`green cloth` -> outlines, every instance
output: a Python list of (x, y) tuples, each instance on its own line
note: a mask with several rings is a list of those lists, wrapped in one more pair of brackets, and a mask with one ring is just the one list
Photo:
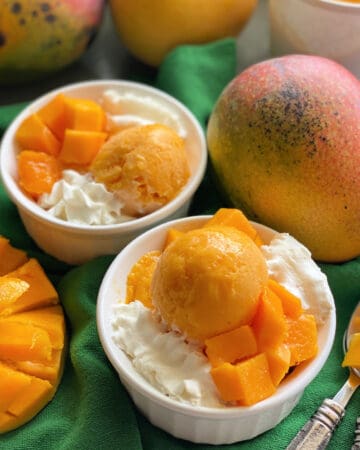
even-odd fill
[[(176, 439), (152, 425), (137, 411), (103, 352), (96, 331), (95, 312), (97, 292), (103, 276), (113, 257), (109, 256), (101, 257), (76, 268), (67, 266), (42, 253), (25, 232), (15, 207), (0, 188), (0, 233), (10, 238), (13, 245), (24, 249), (38, 258), (59, 291), (67, 315), (70, 346), (63, 378), (54, 400), (28, 424), (0, 438), (0, 450), (29, 450), (33, 449), (80, 450), (116, 449), (127, 450), (154, 450), (211, 449), (216, 447), (190, 443)], [(338, 324), (336, 339), (329, 359), (319, 375), (306, 390), (300, 403), (286, 419), (274, 429), (250, 441), (229, 445), (226, 449), (284, 449), (298, 430), (311, 415), (324, 398), (333, 396), (345, 381), (349, 371), (340, 367), (343, 356), (342, 347), (342, 337), (351, 312), (360, 297), (360, 258), (341, 265), (322, 265), (336, 299)], [(191, 109), (204, 127), (215, 101), (223, 88), (235, 75), (236, 69), (235, 40), (228, 39), (202, 46), (182, 46), (170, 54), (158, 71), (156, 86), (175, 96)], [(329, 449), (350, 448), (357, 414), (360, 413), (358, 391), (348, 406), (346, 415), (329, 445)], [(213, 213), (222, 203), (211, 182), (211, 177), (207, 174), (192, 204), (191, 214)], [(0, 126), (3, 131), (23, 105), (14, 105), (9, 107), (0, 108)]]

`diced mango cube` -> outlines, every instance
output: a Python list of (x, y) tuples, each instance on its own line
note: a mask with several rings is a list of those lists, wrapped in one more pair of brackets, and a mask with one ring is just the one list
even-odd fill
[(260, 351), (265, 351), (270, 348), (279, 346), (284, 340), (286, 333), (286, 323), (281, 301), (277, 295), (272, 292), (272, 290), (265, 288), (260, 298), (259, 304), (252, 325), (258, 344)]
[(298, 365), (301, 362), (316, 356), (318, 350), (317, 337), (317, 328), (315, 318), (312, 314), (306, 314), (304, 313), (297, 319), (286, 318), (288, 328), (284, 342), (289, 348), (291, 353), (290, 366)]
[(266, 352), (266, 356), (268, 361), (269, 369), (273, 384), (277, 387), (283, 379), (287, 373), (289, 369), (290, 365), (291, 352), (287, 345), (281, 344), (277, 347), (273, 348), (269, 348)]
[(268, 284), (269, 289), (273, 291), (280, 299), (282, 303), (282, 307), (285, 315), (290, 317), (296, 319), (304, 312), (302, 307), (301, 300), (276, 281), (270, 278)]
[(221, 399), (226, 402), (231, 402), (239, 400), (243, 398), (243, 388), (236, 366), (230, 363), (224, 363), (219, 366), (211, 368), (211, 375), (216, 386), (219, 392)]
[(234, 365), (226, 363), (211, 369), (211, 374), (219, 392), (221, 398), (225, 401), (233, 402), (236, 401), (239, 405), (248, 406), (252, 405), (272, 395), (276, 389), (272, 381), (268, 365), (267, 358), (263, 352)]
[(35, 198), (42, 194), (51, 192), (54, 183), (60, 179), (62, 169), (58, 160), (53, 156), (40, 151), (24, 150), (18, 155), (18, 168), (19, 184), (24, 191)]
[(60, 93), (42, 107), (37, 112), (38, 115), (45, 124), (54, 134), (60, 141), (64, 138), (63, 137), (66, 125), (65, 118), (65, 96)]
[(215, 367), (220, 365), (226, 362), (233, 363), (237, 361), (254, 355), (257, 351), (257, 342), (253, 331), (251, 327), (247, 325), (245, 325), (230, 331), (205, 340), (205, 352), (212, 366)]
[(61, 146), (60, 142), (40, 118), (38, 114), (34, 113), (27, 117), (21, 124), (16, 132), (16, 139), (22, 149), (41, 151), (51, 155), (58, 156)]
[(94, 101), (89, 99), (75, 98), (66, 97), (65, 100), (66, 127), (74, 130), (99, 132), (105, 130), (106, 120), (106, 116), (102, 107)]
[(66, 164), (71, 164), (83, 166), (89, 165), (93, 160), (107, 138), (107, 134), (102, 132), (88, 131), (66, 129), (62, 146), (59, 156), (60, 161)]

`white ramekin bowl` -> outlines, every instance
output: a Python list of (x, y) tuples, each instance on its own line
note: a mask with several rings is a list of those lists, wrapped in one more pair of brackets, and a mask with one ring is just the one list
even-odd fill
[[(135, 237), (150, 228), (165, 221), (186, 216), (193, 196), (202, 181), (206, 169), (207, 157), (206, 142), (202, 128), (192, 113), (181, 103), (174, 98), (159, 90), (143, 84), (127, 81), (105, 80), (103, 81), (88, 81), (65, 86), (50, 92), (31, 103), (17, 116), (5, 133), (0, 147), (0, 173), (6, 192), (17, 207), (21, 218), (27, 231), (41, 249), (60, 260), (73, 264), (80, 264), (100, 255), (115, 254)], [(180, 119), (182, 127), (186, 131), (185, 143), (189, 161), (191, 174), (187, 183), (175, 199), (153, 213), (130, 221), (112, 225), (96, 226), (89, 226), (73, 224), (53, 217), (25, 195), (18, 185), (17, 156), (19, 149), (15, 141), (15, 133), (21, 123), (27, 116), (36, 111), (60, 92), (70, 96), (86, 98), (98, 100), (106, 89), (115, 89), (122, 93), (127, 93), (152, 99), (172, 111)]]
[[(104, 277), (99, 291), (97, 303), (97, 324), (100, 340), (106, 354), (139, 410), (155, 425), (176, 437), (194, 442), (221, 445), (251, 439), (274, 427), (288, 415), (300, 400), (304, 390), (320, 371), (327, 359), (333, 344), (336, 325), (335, 307), (333, 302), (329, 318), (318, 332), (318, 355), (311, 361), (300, 365), (282, 382), (274, 395), (250, 407), (240, 407), (218, 408), (198, 407), (180, 403), (165, 396), (148, 383), (134, 368), (130, 359), (112, 340), (113, 305), (125, 298), (127, 276), (133, 264), (146, 252), (163, 248), (167, 228), (174, 227), (180, 230), (189, 230), (202, 225), (210, 216), (199, 216), (175, 220), (158, 226), (138, 237), (124, 248), (114, 260)], [(276, 232), (265, 226), (254, 224), (264, 242), (268, 244)]]
[(360, 2), (345, 0), (269, 0), (270, 47), (272, 56), (280, 56), (290, 54), (310, 54), (317, 55), (332, 59), (343, 65), (356, 76), (360, 79), (360, 41), (358, 37), (360, 32)]

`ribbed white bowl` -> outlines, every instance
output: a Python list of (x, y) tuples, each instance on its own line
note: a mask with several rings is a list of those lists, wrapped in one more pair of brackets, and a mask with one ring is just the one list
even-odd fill
[[(115, 259), (105, 275), (99, 291), (97, 303), (97, 324), (99, 336), (106, 355), (118, 373), (121, 381), (129, 393), (139, 410), (155, 425), (176, 437), (197, 443), (226, 444), (250, 439), (274, 427), (288, 415), (299, 401), (304, 390), (320, 371), (326, 361), (332, 346), (335, 333), (336, 322), (335, 307), (333, 302), (331, 313), (327, 321), (318, 331), (318, 341), (319, 353), (313, 360), (296, 368), (281, 384), (274, 395), (250, 407), (209, 408), (205, 407), (197, 407), (180, 403), (167, 397), (154, 388), (136, 371), (127, 355), (113, 343), (112, 334), (113, 305), (126, 297), (126, 278), (133, 264), (146, 252), (163, 248), (164, 241), (168, 228), (175, 227), (181, 230), (188, 230), (202, 225), (210, 216), (200, 216), (180, 219), (157, 226), (137, 238), (123, 249)], [(254, 224), (264, 242), (268, 243), (275, 234), (273, 230), (262, 225)]]
[[(5, 188), (9, 196), (17, 207), (22, 220), (29, 234), (44, 251), (60, 260), (73, 264), (80, 264), (100, 255), (109, 254), (115, 254), (135, 237), (152, 227), (168, 220), (186, 216), (193, 196), (202, 181), (206, 169), (207, 157), (207, 150), (205, 138), (202, 128), (193, 114), (181, 103), (169, 95), (159, 90), (140, 83), (115, 80), (103, 80), (101, 81), (89, 81), (68, 85), (52, 91), (36, 100), (23, 110), (12, 123), (4, 135), (0, 149), (0, 174)], [(117, 224), (100, 226), (91, 226), (72, 224), (53, 217), (25, 195), (18, 185), (17, 155), (19, 150), (15, 140), (15, 134), (19, 126), (26, 117), (40, 108), (60, 92), (70, 96), (99, 100), (103, 92), (108, 89), (113, 89), (120, 92), (150, 99), (155, 101), (177, 115), (182, 126), (186, 133), (185, 148), (188, 155), (191, 174), (187, 184), (173, 200), (158, 210), (141, 218)]]

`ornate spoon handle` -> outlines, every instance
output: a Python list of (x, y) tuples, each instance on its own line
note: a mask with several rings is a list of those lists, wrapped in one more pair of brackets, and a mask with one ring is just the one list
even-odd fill
[(355, 433), (354, 442), (351, 448), (351, 450), (360, 450), (360, 417), (358, 417), (356, 422), (356, 426)]
[[(311, 418), (298, 433), (288, 446), (286, 450), (321, 450), (325, 449), (329, 442), (334, 430), (344, 415), (345, 411), (344, 407), (332, 399), (325, 399), (321, 405)], [(356, 446), (354, 450), (358, 450)]]

